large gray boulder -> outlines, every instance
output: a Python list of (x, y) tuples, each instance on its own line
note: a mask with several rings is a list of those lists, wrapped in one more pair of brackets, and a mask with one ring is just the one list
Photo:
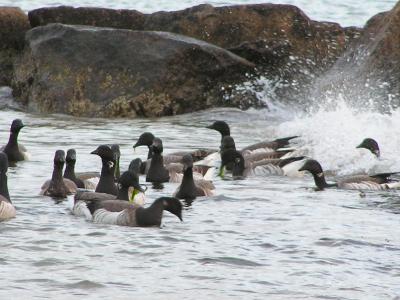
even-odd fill
[(217, 106), (228, 106), (244, 108), (264, 106), (253, 93), (236, 91), (235, 85), (246, 79), (246, 72), (251, 72), (254, 67), (252, 63), (228, 51), (199, 40), (172, 33), (160, 32), (136, 31), (72, 25), (51, 24), (31, 29), (26, 36), (26, 47), (22, 56), (16, 66), (14, 79), (12, 85), (14, 96), (31, 110), (42, 112), (59, 113), (66, 113), (78, 116), (103, 116), (112, 117), (143, 116), (147, 117), (171, 115), (196, 111)]

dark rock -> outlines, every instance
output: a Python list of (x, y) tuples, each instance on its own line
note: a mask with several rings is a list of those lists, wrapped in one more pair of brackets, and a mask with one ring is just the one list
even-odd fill
[[(258, 41), (266, 42), (280, 40), (281, 43), (291, 43), (290, 55), (303, 58), (310, 58), (316, 63), (334, 60), (343, 50), (345, 43), (345, 32), (338, 24), (312, 21), (297, 7), (290, 5), (264, 4), (256, 4), (254, 5), (245, 5), (214, 7), (210, 5), (201, 5), (175, 12), (158, 12), (147, 16), (144, 28), (148, 30), (159, 30), (179, 33), (209, 42), (224, 48), (233, 48), (245, 43), (252, 43), (254, 47)], [(263, 51), (262, 47), (258, 50)]]
[(179, 11), (163, 12), (163, 11), (145, 15), (136, 11), (81, 7), (75, 8), (66, 6), (43, 8), (29, 12), (29, 17), (32, 27), (46, 25), (51, 23), (75, 24), (136, 30), (165, 31), (177, 33), (199, 39), (226, 49), (239, 47), (245, 43), (253, 44), (249, 52), (258, 51), (259, 55), (264, 53), (269, 57), (270, 52), (264, 52), (263, 43), (269, 44), (273, 41), (279, 40), (281, 44), (291, 44), (289, 55), (306, 59), (310, 59), (314, 62), (313, 66), (318, 66), (322, 68), (321, 63), (331, 63), (342, 53), (346, 45), (346, 34), (345, 29), (334, 23), (312, 21), (297, 7), (290, 5), (264, 4), (228, 6), (219, 7), (203, 4)]
[(102, 8), (88, 7), (84, 7), (76, 8), (68, 6), (60, 6), (58, 7), (40, 8), (29, 12), (28, 15), (31, 26), (34, 27), (46, 25), (52, 23), (60, 23), (74, 25), (84, 25), (100, 27), (109, 27), (123, 29), (144, 30), (145, 15), (135, 10), (130, 10), (124, 9), (118, 10)]
[(264, 74), (269, 78), (277, 78), (284, 86), (279, 92), (281, 97), (297, 99), (297, 91), (313, 81), (315, 77), (329, 69), (340, 55), (344, 52), (349, 43), (359, 35), (359, 29), (353, 28), (346, 29), (335, 23), (311, 21), (299, 8), (291, 5), (261, 4), (214, 7), (210, 5), (205, 4), (178, 11), (166, 12), (158, 12), (146, 15), (138, 14), (135, 10), (131, 17), (125, 10), (124, 21), (118, 22), (117, 16), (113, 22), (111, 17), (103, 17), (106, 11), (108, 16), (118, 15), (119, 11), (99, 9), (63, 7), (43, 8), (29, 13), (32, 26), (44, 25), (53, 22), (114, 27), (138, 30), (161, 31), (172, 32), (188, 36), (211, 43), (223, 48), (228, 49), (256, 64), (259, 74)]
[(263, 106), (252, 93), (236, 91), (235, 85), (246, 79), (245, 73), (253, 71), (254, 65), (228, 51), (198, 40), (175, 34), (162, 32), (135, 31), (94, 27), (54, 24), (31, 29), (26, 36), (27, 44), (24, 53), (16, 67), (15, 77), (12, 85), (15, 97), (30, 109), (42, 112), (66, 113), (81, 116), (144, 116), (149, 117), (179, 114), (217, 106), (229, 106), (245, 108), (252, 106)]
[(14, 7), (0, 7), (0, 86), (9, 85), (11, 81), (13, 70), (13, 63), (16, 56), (22, 49), (24, 45), (24, 38), (26, 31), (30, 29), (28, 18), (21, 9)]

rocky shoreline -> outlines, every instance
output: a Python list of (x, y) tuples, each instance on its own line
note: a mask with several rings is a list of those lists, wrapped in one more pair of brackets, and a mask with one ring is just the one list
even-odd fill
[(376, 82), (378, 90), (391, 95), (391, 101), (399, 101), (400, 13), (399, 2), (392, 10), (373, 17), (364, 28), (342, 27), (336, 23), (312, 21), (299, 8), (289, 5), (263, 4), (216, 7), (209, 5), (200, 5), (179, 11), (144, 14), (134, 10), (118, 10), (99, 8), (75, 8), (63, 6), (33, 10), (26, 14), (18, 8), (0, 7), (0, 85), (12, 86), (14, 98), (29, 111), (36, 111), (44, 113), (65, 113), (77, 116), (110, 117), (155, 117), (193, 112), (203, 109), (220, 106), (238, 107), (244, 109), (251, 107), (267, 107), (253, 89), (238, 88), (244, 82), (251, 82), (261, 75), (278, 81), (282, 84), (274, 91), (278, 97), (290, 103), (296, 103), (310, 93), (310, 87), (320, 86), (320, 90), (335, 89), (335, 85), (349, 85), (348, 90), (355, 90), (354, 85), (364, 86), (367, 81), (372, 87)]

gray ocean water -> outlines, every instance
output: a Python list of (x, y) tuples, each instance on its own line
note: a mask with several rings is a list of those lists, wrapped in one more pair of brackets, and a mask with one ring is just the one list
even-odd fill
[[(165, 152), (206, 147), (218, 148), (220, 136), (204, 127), (221, 118), (229, 123), (238, 148), (260, 140), (300, 134), (294, 145), (321, 162), (323, 166), (341, 175), (353, 174), (359, 172), (400, 171), (400, 109), (385, 115), (374, 111), (360, 112), (342, 99), (336, 99), (336, 108), (315, 107), (313, 114), (306, 114), (265, 98), (272, 109), (241, 111), (234, 109), (217, 109), (186, 115), (156, 119), (85, 119), (59, 115), (30, 114), (3, 107), (5, 103), (13, 103), (9, 88), (0, 88), (0, 144), (6, 144), (9, 126), (13, 118), (21, 118), (27, 126), (21, 131), (20, 140), (29, 150), (32, 159), (20, 163), (8, 173), (10, 194), (17, 211), (17, 218), (0, 224), (0, 287), (0, 299), (157, 299), (400, 299), (400, 191), (369, 192), (363, 197), (356, 191), (330, 190), (315, 193), (312, 178), (254, 177), (239, 181), (215, 179), (216, 195), (210, 198), (197, 200), (183, 210), (183, 222), (165, 212), (162, 228), (131, 228), (93, 224), (70, 214), (66, 202), (58, 203), (47, 197), (38, 196), (41, 184), (51, 176), (54, 150), (73, 148), (77, 150), (77, 171), (100, 171), (101, 159), (89, 153), (102, 143), (119, 143), (122, 151), (122, 169), (126, 169), (131, 159), (138, 157), (145, 158), (147, 150), (138, 148), (134, 153), (132, 146), (142, 131), (151, 131), (163, 139)], [(327, 3), (323, 1), (292, 1), (314, 18), (336, 21), (346, 25), (360, 25), (372, 15), (393, 5), (395, 1), (343, 1)], [(195, 1), (135, 1), (94, 2), (0, 1), (0, 5), (18, 5), (26, 10), (47, 5), (84, 5), (132, 8), (148, 11), (177, 9), (199, 3)], [(354, 148), (366, 136), (378, 139), (382, 150), (382, 160), (376, 160), (369, 152)], [(172, 194), (177, 185), (168, 183), (163, 191), (147, 190), (148, 204), (159, 196)], [(246, 3), (246, 1), (231, 1), (228, 3)], [(210, 3), (229, 4), (215, 1)]]

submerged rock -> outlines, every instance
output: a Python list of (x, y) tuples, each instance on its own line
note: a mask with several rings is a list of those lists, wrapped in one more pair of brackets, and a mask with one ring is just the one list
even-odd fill
[(23, 47), (24, 43), (24, 36), (26, 31), (30, 29), (30, 26), (28, 18), (21, 9), (14, 7), (0, 7), (0, 86), (6, 85), (10, 85), (13, 71), (13, 65), (15, 57), (19, 54)]
[(325, 94), (332, 95), (333, 98), (342, 97), (351, 102), (356, 106), (369, 109), (371, 108), (385, 111), (400, 106), (400, 1), (391, 11), (380, 13), (370, 19), (365, 26), (362, 35), (353, 43), (349, 49), (322, 78), (317, 82), (316, 89), (319, 93), (315, 96), (319, 98)]
[(51, 24), (31, 29), (26, 36), (26, 48), (16, 67), (15, 75), (12, 85), (15, 97), (32, 110), (43, 112), (66, 113), (78, 116), (143, 116), (147, 117), (171, 115), (190, 112), (217, 106), (229, 106), (245, 108), (264, 106), (253, 93), (236, 92), (234, 86), (246, 79), (245, 73), (253, 70), (254, 65), (246, 60), (230, 52), (202, 41), (180, 35), (163, 32), (136, 31), (72, 25)]

